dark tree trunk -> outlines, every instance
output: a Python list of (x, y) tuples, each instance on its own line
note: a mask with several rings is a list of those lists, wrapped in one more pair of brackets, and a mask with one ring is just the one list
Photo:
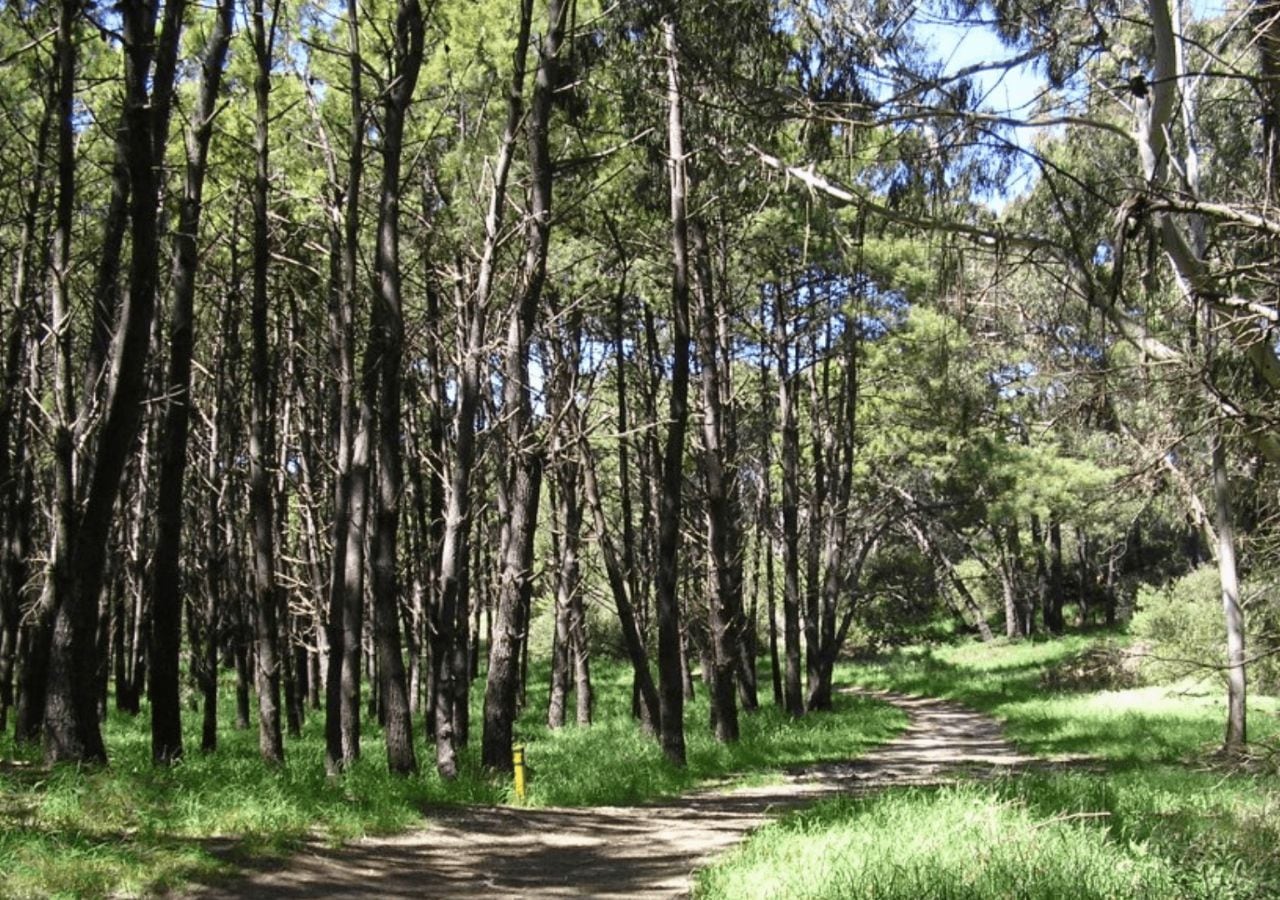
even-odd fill
[(705, 500), (708, 552), (707, 603), (709, 632), (705, 659), (710, 668), (704, 672), (709, 684), (711, 714), (715, 736), (721, 743), (738, 740), (738, 722), (735, 698), (735, 676), (738, 671), (738, 654), (734, 570), (739, 565), (736, 530), (732, 523), (733, 461), (727, 453), (724, 425), (725, 372), (721, 371), (715, 299), (705, 235), (699, 223), (689, 226), (697, 261), (696, 294), (698, 298), (698, 350), (701, 373), (702, 417), (702, 443), (701, 464)]
[(674, 19), (668, 14), (661, 22), (667, 73), (668, 149), (673, 262), (672, 321), (674, 334), (667, 436), (662, 460), (656, 570), (661, 741), (665, 755), (674, 765), (685, 765), (685, 745), (683, 727), (684, 689), (681, 623), (678, 589), (684, 446), (688, 414), (687, 405), (690, 345), (689, 306), (689, 263), (686, 167), (678, 39)]
[[(581, 324), (575, 316), (564, 329), (558, 347), (549, 354), (555, 361), (550, 402), (553, 419), (562, 424), (554, 431), (552, 451), (556, 476), (552, 493), (554, 555), (559, 561), (556, 586), (555, 630), (553, 643), (552, 678), (548, 707), (548, 726), (555, 728), (564, 725), (571, 675), (577, 695), (577, 720), (579, 724), (590, 724), (592, 702), (580, 563), (583, 512), (581, 492), (582, 474), (576, 444), (584, 424), (574, 396), (578, 388), (577, 377), (581, 360)], [(552, 307), (557, 317), (562, 313)]]
[[(4, 581), (3, 614), (6, 619), (4, 658), (0, 661), (0, 687), (3, 709), (0, 713), (0, 732), (7, 726), (7, 712), (12, 707), (15, 715), (15, 725), (22, 726), (22, 717), (18, 714), (21, 697), (14, 692), (14, 673), (20, 671), (18, 664), (22, 649), (24, 632), (40, 633), (44, 617), (35, 614), (25, 629), (21, 626), (21, 616), (28, 571), (28, 558), (32, 543), (31, 527), (34, 487), (29, 460), (19, 447), (14, 456), (14, 473), (10, 476), (16, 484), (4, 541)], [(28, 719), (31, 727), (20, 739), (36, 740), (39, 736), (40, 716), (33, 711)], [(38, 696), (43, 700), (44, 684), (42, 676), (37, 676)], [(38, 637), (39, 644), (47, 650), (48, 634)], [(18, 421), (25, 422), (25, 416), (19, 416)], [(15, 737), (22, 730), (17, 727)]]
[(521, 610), (531, 588), (534, 542), (542, 464), (535, 442), (529, 387), (529, 347), (545, 279), (551, 224), (552, 196), (552, 166), (549, 147), (549, 130), (553, 93), (558, 83), (558, 57), (563, 36), (566, 7), (558, 0), (549, 0), (548, 27), (542, 41), (528, 121), (528, 145), (532, 200), (527, 220), (525, 281), (508, 326), (502, 414), (505, 418), (508, 461), (505, 490), (511, 512), (502, 547), (502, 584), (498, 595), (485, 696), (482, 759), (485, 766), (505, 770), (511, 767), (511, 743), (519, 676), (518, 654), (523, 635)]
[[(550, 680), (546, 721), (549, 729), (561, 729), (565, 723), (570, 680), (569, 670), (571, 642), (569, 626), (569, 606), (566, 591), (566, 570), (571, 563), (576, 567), (576, 559), (570, 561), (566, 552), (565, 520), (567, 516), (562, 491), (555, 480), (548, 484), (552, 516), (551, 533), (553, 559), (558, 561), (552, 642)], [(564, 479), (563, 466), (556, 466), (560, 473), (559, 478)], [(559, 451), (558, 445), (552, 453)]]
[(541, 463), (534, 457), (531, 464), (517, 467), (516, 479), (509, 494), (510, 518), (507, 541), (502, 554), (502, 582), (494, 615), (484, 706), (484, 729), (482, 741), (482, 762), (486, 767), (509, 772), (512, 766), (511, 752), (519, 678), (519, 653), (522, 622), (520, 612), (524, 593), (529, 586), (541, 477)]
[[(613, 299), (613, 338), (615, 389), (618, 437), (617, 446), (619, 498), (622, 533), (621, 562), (628, 608), (635, 619), (635, 603), (648, 589), (641, 587), (641, 579), (637, 564), (638, 539), (636, 535), (631, 473), (631, 422), (625, 347), (628, 258), (627, 251), (611, 217), (606, 212), (605, 219), (622, 271)], [(638, 669), (633, 673), (632, 692), (633, 717), (644, 718), (643, 727), (651, 733), (656, 733), (657, 704), (652, 706), (644, 699), (640, 673)], [(644, 644), (643, 612), (638, 622), (641, 653), (638, 657), (644, 659), (644, 673), (651, 686)], [(581, 676), (586, 669), (586, 658), (578, 656), (576, 668)], [(576, 653), (586, 652), (585, 638), (582, 642), (575, 640)], [(647, 504), (643, 504), (643, 521), (648, 521)], [(581, 724), (582, 697), (579, 693), (579, 720)]]
[(1036, 582), (1036, 600), (1040, 609), (1043, 625), (1046, 630), (1052, 632), (1052, 614), (1050, 598), (1050, 587), (1049, 568), (1045, 550), (1045, 536), (1043, 527), (1039, 516), (1033, 514), (1030, 518), (1033, 544), (1035, 548)]
[[(70, 410), (69, 335), (62, 329), (61, 372), (56, 389), (63, 401), (54, 442), (62, 484), (58, 491), (54, 555), (51, 565), (53, 630), (44, 723), (46, 761), (106, 761), (97, 714), (96, 677), (99, 667), (95, 648), (99, 599), (106, 565), (107, 542), (124, 469), (141, 421), (146, 360), (155, 304), (158, 252), (159, 151), (164, 147), (173, 70), (163, 64), (175, 54), (186, 3), (176, 0), (165, 4), (165, 29), (158, 43), (154, 39), (156, 4), (138, 1), (120, 4), (125, 54), (125, 111), (130, 139), (131, 231), (132, 246), (128, 297), (122, 310), (105, 395), (109, 399), (98, 438), (92, 472), (84, 472), (83, 511), (76, 520), (70, 504), (76, 492), (71, 481)], [(76, 4), (67, 2), (59, 26), (60, 93), (59, 219), (67, 224), (55, 255), (55, 300), (66, 297), (74, 177), (72, 104), (74, 67), (73, 28)], [(152, 50), (161, 64), (151, 73)]]
[(512, 77), (507, 98), (507, 117), (494, 168), (493, 184), (485, 219), (485, 240), (472, 296), (458, 303), (461, 339), (459, 384), (455, 412), (455, 452), (451, 467), (450, 483), (441, 553), (438, 624), (432, 650), (433, 676), (437, 687), (434, 714), (438, 771), (443, 778), (453, 779), (457, 773), (457, 749), (465, 740), (458, 725), (465, 725), (466, 708), (462, 708), (468, 691), (470, 668), (465, 639), (465, 618), (467, 608), (471, 477), (475, 459), (475, 427), (482, 397), (481, 376), (485, 339), (485, 317), (493, 286), (495, 265), (506, 204), (506, 188), (523, 113), (523, 94), (532, 12), (531, 0), (523, 0), (520, 9)]
[(38, 246), (37, 221), (44, 200), (45, 160), (55, 111), (53, 102), (47, 102), (40, 123), (30, 187), (24, 206), (13, 284), (13, 303), (5, 346), (3, 382), (0, 391), (0, 565), (0, 734), (7, 729), (9, 711), (14, 707), (14, 677), (20, 643), (22, 600), (27, 579), (31, 534), (32, 490), (27, 447), (31, 437), (27, 421), (30, 405), (23, 383), (29, 339), (29, 311), (39, 305), (32, 276), (34, 254)]
[(638, 621), (632, 603), (621, 563), (606, 521), (593, 457), (585, 435), (579, 434), (579, 443), (585, 497), (591, 511), (597, 543), (605, 566), (606, 574), (621, 626), (624, 645), (633, 669), (634, 680), (639, 686), (640, 701), (645, 712), (641, 716), (642, 723), (657, 723), (659, 719), (659, 697), (650, 672)]
[[(203, 706), (201, 748), (204, 753), (212, 752), (217, 749), (218, 693), (218, 657), (227, 566), (227, 551), (223, 545), (221, 491), (211, 488), (207, 513), (205, 555), (205, 594), (203, 607), (199, 616), (199, 628), (189, 627), (189, 639), (193, 648), (193, 656), (198, 656), (197, 681), (201, 693)], [(219, 443), (218, 410), (215, 408), (207, 468), (210, 486), (217, 483), (219, 463)]]
[[(761, 531), (764, 550), (766, 609), (768, 620), (769, 648), (773, 700), (776, 706), (783, 707), (782, 671), (778, 650), (776, 603), (774, 518), (772, 504), (772, 455), (773, 413), (768, 391), (768, 361), (766, 352), (761, 352), (759, 373), (761, 425), (761, 484), (759, 502), (758, 527)], [(761, 328), (764, 329), (767, 318), (767, 297), (762, 293), (760, 315)]]
[(40, 741), (43, 728), (44, 700), (46, 695), (52, 627), (51, 589), (47, 583), (41, 595), (27, 612), (28, 622), (23, 634), (17, 696), (15, 708), (15, 743), (30, 744)]
[(402, 653), (398, 611), (397, 534), (403, 465), (400, 452), (403, 339), (404, 335), (399, 251), (400, 173), (405, 119), (417, 80), (423, 54), (424, 28), (421, 8), (417, 0), (401, 0), (398, 6), (395, 31), (396, 59), (383, 114), (383, 173), (376, 254), (377, 302), (371, 325), (370, 355), (376, 362), (381, 388), (376, 418), (378, 425), (378, 484), (372, 574), (375, 651), (377, 655), (389, 769), (396, 774), (411, 774), (418, 770), (412, 739), (412, 722)]
[(170, 326), (170, 355), (156, 519), (156, 543), (152, 563), (153, 579), (150, 645), (151, 675), (148, 694), (151, 706), (152, 761), (167, 765), (183, 755), (179, 694), (179, 661), (183, 596), (180, 563), (183, 517), (182, 503), (192, 396), (190, 391), (194, 333), (193, 309), (202, 197), (213, 118), (232, 26), (232, 0), (220, 0), (202, 67), (201, 84), (188, 139), (187, 165), (177, 234)]
[(815, 374), (818, 353), (816, 333), (809, 336), (809, 354), (814, 361), (809, 368), (810, 464), (812, 487), (808, 500), (808, 514), (806, 524), (804, 592), (802, 623), (805, 649), (804, 658), (805, 665), (806, 709), (813, 709), (809, 699), (820, 694), (823, 649), (821, 637), (822, 556), (824, 535), (828, 524), (828, 509), (827, 459), (824, 453), (822, 431), (822, 399), (818, 391)]
[(359, 661), (363, 600), (362, 591), (353, 593), (349, 589), (348, 548), (353, 515), (353, 482), (355, 442), (355, 324), (358, 276), (359, 207), (366, 126), (362, 89), (363, 62), (361, 58), (357, 2), (349, 0), (347, 10), (350, 111), (352, 116), (342, 233), (331, 235), (331, 331), (332, 353), (338, 372), (338, 384), (332, 544), (326, 641), (328, 648), (326, 680), (326, 771), (333, 776), (359, 758)]
[(270, 240), (268, 214), (269, 166), (268, 153), (270, 74), (276, 24), (274, 15), (268, 24), (263, 0), (253, 0), (252, 36), (256, 67), (254, 82), (255, 108), (253, 206), (253, 261), (251, 319), (252, 346), (251, 357), (252, 398), (249, 460), (253, 542), (254, 624), (256, 643), (256, 681), (259, 709), (259, 748), (265, 763), (282, 764), (284, 755), (280, 705), (282, 660), (280, 655), (279, 618), (279, 594), (275, 566), (276, 529), (270, 469), (275, 457), (275, 432), (271, 398), (271, 360), (268, 330), (268, 271), (270, 259)]
[(1043, 618), (1047, 629), (1053, 633), (1060, 634), (1066, 625), (1063, 614), (1064, 594), (1064, 573), (1061, 530), (1060, 523), (1056, 517), (1051, 517), (1049, 526), (1050, 554), (1048, 593), (1048, 603)]
[(1078, 598), (1078, 612), (1077, 625), (1084, 628), (1089, 622), (1091, 617), (1096, 583), (1096, 575), (1091, 555), (1088, 537), (1083, 528), (1077, 526), (1075, 530), (1076, 548), (1077, 580), (1079, 585)]
[[(54, 337), (54, 494), (51, 520), (52, 550), (43, 605), (47, 605), (51, 628), (45, 696), (42, 703), (46, 757), (56, 760), (106, 759), (100, 736), (95, 739), (96, 715), (90, 715), (82, 698), (74, 695), (78, 686), (82, 695), (88, 687), (77, 685), (76, 656), (89, 651), (85, 634), (86, 602), (74, 595), (72, 556), (74, 549), (75, 507), (73, 424), (76, 414), (71, 382), (70, 284), (70, 250), (75, 183), (72, 111), (76, 60), (74, 26), (78, 10), (72, 0), (62, 0), (57, 41), (58, 88), (56, 98), (58, 124), (57, 197), (52, 265), (50, 328)], [(85, 717), (92, 719), (92, 726), (85, 724)]]
[(251, 723), (250, 697), (252, 676), (251, 671), (251, 633), (244, 607), (246, 602), (238, 596), (243, 584), (243, 579), (232, 579), (232, 588), (238, 598), (232, 603), (236, 617), (232, 632), (232, 660), (235, 672), (235, 705), (236, 713), (233, 727), (238, 731), (248, 730)]

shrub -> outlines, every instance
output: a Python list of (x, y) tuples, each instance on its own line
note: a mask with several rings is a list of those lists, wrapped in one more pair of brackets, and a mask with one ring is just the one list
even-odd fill
[[(1218, 572), (1214, 565), (1205, 565), (1162, 587), (1144, 586), (1138, 590), (1137, 609), (1130, 630), (1135, 637), (1151, 642), (1152, 650), (1144, 667), (1146, 676), (1153, 681), (1170, 681), (1190, 675), (1222, 677), (1226, 661), (1225, 634)], [(1256, 690), (1270, 695), (1280, 690), (1280, 653), (1280, 619), (1274, 599), (1277, 582), (1275, 572), (1253, 572), (1243, 585), (1242, 594), (1245, 606), (1247, 656), (1259, 658), (1249, 667), (1249, 676)]]

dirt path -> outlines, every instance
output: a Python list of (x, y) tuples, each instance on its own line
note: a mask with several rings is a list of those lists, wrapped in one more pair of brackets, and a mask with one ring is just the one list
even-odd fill
[(926, 784), (961, 775), (986, 775), (1031, 761), (1003, 740), (996, 721), (953, 703), (886, 693), (871, 694), (904, 709), (911, 723), (900, 737), (853, 761), (813, 766), (787, 774), (781, 783), (724, 791), (707, 790), (644, 806), (565, 809), (472, 808), (432, 812), (427, 828), (398, 836), (366, 839), (335, 849), (312, 845), (277, 866), (196, 895), (207, 898), (572, 897), (617, 898), (686, 896), (693, 871), (778, 813), (830, 796), (905, 784)]

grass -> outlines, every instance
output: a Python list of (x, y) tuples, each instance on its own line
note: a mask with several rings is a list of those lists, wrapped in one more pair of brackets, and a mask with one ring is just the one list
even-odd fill
[[(567, 728), (551, 732), (543, 723), (541, 705), (522, 718), (518, 738), (527, 743), (532, 776), (527, 800), (533, 805), (566, 806), (634, 803), (687, 790), (702, 782), (730, 775), (759, 777), (791, 765), (849, 758), (887, 740), (906, 726), (906, 717), (895, 708), (859, 697), (838, 696), (832, 713), (793, 721), (763, 696), (761, 709), (751, 714), (740, 713), (741, 741), (731, 745), (717, 743), (709, 733), (707, 705), (704, 690), (686, 713), (687, 766), (681, 770), (667, 763), (655, 741), (640, 736), (629, 717), (631, 676), (629, 669), (610, 667), (592, 678), (597, 690), (597, 724), (589, 729)], [(769, 680), (761, 678), (766, 691)]]
[[(512, 800), (509, 782), (480, 770), (477, 732), (462, 759), (462, 773), (454, 783), (440, 781), (418, 735), (423, 775), (405, 780), (388, 774), (381, 736), (375, 724), (365, 728), (362, 760), (340, 779), (326, 779), (323, 768), (323, 716), (313, 712), (300, 739), (287, 742), (285, 766), (267, 769), (258, 759), (256, 731), (222, 730), (218, 752), (206, 755), (191, 749), (180, 764), (164, 770), (150, 764), (148, 721), (145, 712), (136, 719), (113, 712), (104, 729), (112, 764), (108, 768), (41, 767), (31, 748), (15, 748), (9, 737), (0, 738), (0, 897), (84, 897), (143, 894), (226, 875), (247, 858), (285, 852), (312, 834), (336, 842), (366, 834), (401, 830), (419, 823), (426, 806), (503, 803)], [(596, 666), (597, 724), (587, 730), (572, 726), (552, 733), (544, 726), (545, 690), (534, 687), (517, 727), (531, 770), (529, 805), (582, 805), (631, 803), (677, 793), (710, 779), (751, 780), (787, 765), (852, 756), (900, 731), (906, 719), (892, 707), (859, 698), (841, 697), (833, 714), (791, 723), (770, 705), (742, 720), (742, 740), (731, 748), (716, 744), (708, 733), (705, 696), (690, 705), (686, 725), (689, 766), (682, 770), (668, 764), (654, 741), (643, 736), (629, 718), (630, 676), (626, 668), (608, 664)], [(186, 714), (187, 748), (198, 747), (198, 716)]]
[[(1069, 664), (1079, 654), (1112, 638), (1078, 634), (1056, 642), (981, 645), (965, 643), (939, 649), (911, 648), (870, 663), (847, 667), (843, 677), (870, 686), (955, 699), (1001, 718), (1007, 734), (1023, 751), (1046, 757), (1085, 757), (1084, 761), (994, 780), (934, 789), (893, 789), (868, 797), (829, 801), (769, 826), (697, 878), (698, 897), (1073, 898), (1258, 898), (1280, 895), (1280, 781), (1274, 773), (1229, 765), (1212, 754), (1222, 736), (1224, 712), (1219, 690), (1190, 685), (1104, 690), (1047, 689), (1046, 673)], [(1251, 705), (1251, 737), (1263, 745), (1274, 745), (1278, 729), (1275, 700), (1261, 697)]]

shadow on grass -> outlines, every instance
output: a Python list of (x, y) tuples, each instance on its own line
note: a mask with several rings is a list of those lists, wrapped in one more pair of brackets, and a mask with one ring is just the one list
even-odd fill
[[(286, 763), (279, 768), (264, 767), (258, 756), (256, 730), (222, 729), (217, 753), (189, 752), (177, 766), (156, 768), (151, 764), (148, 720), (145, 714), (131, 718), (113, 711), (104, 728), (112, 763), (107, 767), (41, 766), (38, 747), (16, 747), (8, 737), (0, 737), (0, 896), (87, 896), (147, 892), (266, 855), (278, 855), (313, 839), (331, 845), (369, 833), (387, 833), (417, 826), (425, 812), (465, 805), (491, 806), (511, 801), (510, 780), (485, 771), (479, 764), (478, 731), (460, 759), (460, 777), (446, 782), (436, 775), (431, 747), (418, 740), (421, 775), (406, 779), (389, 774), (377, 721), (364, 725), (362, 758), (338, 780), (325, 777), (323, 715), (310, 714), (299, 737), (286, 742)], [(787, 767), (854, 756), (898, 733), (906, 718), (891, 707), (863, 698), (841, 697), (832, 713), (793, 721), (767, 703), (757, 713), (742, 715), (742, 740), (732, 747), (717, 744), (708, 733), (705, 691), (687, 707), (688, 767), (673, 768), (630, 718), (630, 672), (625, 666), (605, 664), (596, 668), (597, 725), (550, 730), (545, 727), (545, 680), (536, 669), (518, 727), (532, 771), (529, 804), (565, 806), (636, 803), (679, 794), (709, 780), (750, 781)], [(200, 722), (187, 716), (187, 747), (198, 747)], [(472, 722), (480, 722), (481, 691), (473, 691)], [(231, 709), (223, 708), (224, 722), (232, 721)]]

